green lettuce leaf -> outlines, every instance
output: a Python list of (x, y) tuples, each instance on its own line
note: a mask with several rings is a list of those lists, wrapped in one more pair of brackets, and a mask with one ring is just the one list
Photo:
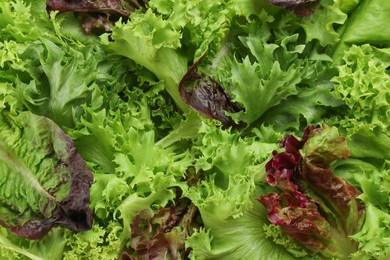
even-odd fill
[(338, 162), (332, 166), (334, 172), (362, 189), (363, 193), (359, 198), (366, 203), (366, 214), (364, 223), (360, 231), (350, 237), (359, 243), (359, 250), (352, 255), (357, 259), (368, 259), (372, 258), (379, 259), (386, 259), (390, 253), (388, 246), (390, 230), (390, 211), (389, 209), (390, 203), (388, 199), (389, 195), (390, 176), (389, 165), (388, 161), (382, 164), (378, 163), (373, 164), (361, 159), (348, 159), (350, 160)]
[[(270, 127), (261, 127), (254, 133), (255, 137), (241, 138), (237, 133), (203, 124), (200, 133), (203, 137), (198, 140), (196, 148), (198, 152), (195, 166), (205, 177), (200, 183), (184, 192), (184, 196), (189, 198), (198, 208), (205, 227), (191, 235), (186, 242), (186, 247), (192, 248), (191, 259), (223, 259), (227, 257), (238, 260), (244, 256), (250, 259), (254, 259), (262, 255), (266, 258), (270, 255), (276, 257), (289, 255), (282, 246), (276, 245), (273, 241), (273, 237), (267, 237), (263, 231), (264, 226), (268, 225), (262, 208), (255, 203), (257, 191), (255, 183), (262, 180), (264, 163), (268, 156), (264, 151), (270, 152), (278, 147), (275, 142), (279, 137)], [(228, 239), (233, 236), (236, 239)]]
[(181, 78), (185, 74), (187, 67), (187, 58), (177, 50), (181, 45), (180, 41), (181, 35), (173, 25), (169, 21), (163, 20), (161, 16), (157, 16), (149, 10), (145, 14), (135, 13), (131, 17), (131, 22), (124, 24), (118, 22), (113, 30), (111, 37), (115, 40), (110, 42), (107, 34), (102, 36), (102, 42), (107, 45), (110, 50), (114, 53), (128, 58), (152, 72), (158, 79), (164, 82), (165, 88), (175, 102), (181, 109), (186, 110), (186, 106), (181, 99), (177, 89)]
[[(363, 191), (360, 197), (367, 205), (367, 215), (362, 229), (351, 237), (359, 246), (354, 258), (388, 258), (389, 223), (388, 218), (388, 150), (390, 146), (387, 123), (387, 68), (390, 63), (386, 30), (386, 12), (388, 4), (385, 0), (362, 1), (356, 0), (322, 0), (315, 14), (309, 17), (298, 17), (263, 0), (194, 0), (150, 0), (147, 11), (140, 10), (112, 26), (113, 32), (99, 37), (85, 34), (80, 25), (80, 14), (46, 12), (46, 0), (13, 0), (0, 3), (0, 110), (7, 111), (6, 117), (15, 118), (26, 111), (50, 118), (68, 134), (94, 176), (94, 182), (91, 187), (90, 206), (94, 214), (93, 229), (79, 234), (56, 226), (40, 241), (28, 241), (0, 228), (0, 258), (11, 259), (118, 259), (121, 252), (133, 252), (131, 246), (132, 223), (139, 212), (148, 211), (154, 214), (174, 203), (179, 190), (198, 207), (204, 227), (194, 232), (185, 243), (192, 259), (242, 259), (275, 258), (279, 259), (314, 258), (318, 256), (307, 251), (266, 219), (266, 212), (256, 200), (260, 195), (275, 192), (275, 188), (264, 188), (264, 164), (286, 131), (300, 134), (306, 124), (326, 122), (337, 127), (347, 137), (352, 159), (331, 165), (335, 172)], [(178, 88), (181, 79), (191, 65), (205, 55), (199, 71), (219, 81), (227, 94), (239, 104), (241, 111), (229, 115), (248, 124), (245, 129), (221, 129), (219, 123), (203, 117), (191, 110), (181, 99)], [(193, 167), (203, 178), (189, 186), (190, 171)], [(11, 131), (5, 138), (16, 134)]]
[[(270, 230), (269, 225), (264, 208), (259, 204), (254, 204), (252, 208), (247, 211), (241, 216), (237, 218), (229, 218), (213, 222), (212, 225), (198, 231), (186, 240), (186, 246), (192, 249), (190, 256), (193, 259), (241, 259), (244, 257), (248, 259), (267, 259), (271, 258), (278, 259), (296, 259), (296, 257), (304, 258), (307, 254), (304, 249), (289, 239), (278, 230), (278, 235), (274, 230)], [(209, 214), (205, 212), (206, 216), (202, 214), (203, 218), (207, 218), (214, 219), (217, 213)], [(232, 237), (236, 239), (228, 239)]]
[[(242, 111), (235, 113), (227, 113), (237, 121), (243, 121), (250, 125), (257, 121), (261, 124), (266, 122), (274, 125), (281, 130), (292, 127), (301, 128), (302, 118), (308, 122), (318, 120), (325, 114), (328, 107), (335, 107), (341, 105), (328, 93), (332, 86), (328, 81), (336, 72), (332, 65), (332, 60), (315, 41), (311, 32), (302, 33), (302, 29), (313, 24), (303, 18), (297, 21), (291, 13), (273, 17), (263, 11), (238, 25), (233, 24), (234, 32), (216, 57), (209, 69), (215, 69), (211, 72), (221, 82), (234, 101), (241, 105)], [(237, 33), (237, 40), (232, 40)], [(325, 18), (317, 18), (321, 21)], [(317, 91), (321, 95), (316, 95)]]
[(15, 116), (8, 115), (6, 111), (2, 111), (0, 125), (0, 152), (1, 156), (0, 163), (0, 174), (2, 178), (1, 207), (1, 213), (0, 224), (18, 235), (32, 239), (39, 239), (48, 233), (53, 226), (60, 225), (76, 231), (90, 230), (92, 223), (92, 213), (89, 207), (89, 189), (92, 184), (93, 178), (91, 172), (87, 169), (83, 160), (77, 152), (71, 139), (52, 121), (44, 117), (37, 116), (29, 112), (23, 112)]
[[(351, 14), (347, 21), (339, 30), (341, 37), (334, 51), (333, 57), (336, 63), (342, 62), (344, 51), (349, 49), (352, 44), (358, 45), (369, 44), (375, 46), (383, 46), (388, 47), (389, 37), (389, 29), (386, 25), (389, 19), (387, 15), (390, 9), (390, 5), (388, 1), (384, 0), (373, 0), (371, 1), (354, 1), (357, 3), (351, 3), (352, 7), (358, 5)], [(340, 0), (340, 7), (343, 8), (343, 5)], [(351, 7), (347, 8), (347, 10)]]
[(343, 101), (349, 109), (347, 115), (354, 119), (365, 122), (373, 128), (377, 128), (383, 131), (387, 131), (389, 124), (389, 109), (390, 103), (387, 97), (390, 93), (389, 84), (390, 77), (388, 73), (387, 69), (390, 64), (390, 52), (388, 48), (382, 49), (373, 47), (370, 45), (366, 44), (359, 46), (354, 45), (345, 52), (343, 59), (343, 63), (338, 67), (339, 74), (333, 78), (334, 88), (332, 92), (335, 97)]
[[(347, 9), (351, 7), (345, 6), (341, 7), (342, 3), (338, 3), (341, 1), (329, 1), (323, 0), (321, 6), (312, 16), (308, 17), (302, 18), (300, 22), (302, 27), (304, 30), (307, 38), (306, 41), (318, 40), (320, 45), (325, 46), (332, 45), (338, 43), (341, 37), (339, 32), (336, 31), (337, 26), (342, 25), (347, 21), (347, 15), (340, 8)], [(347, 0), (342, 2), (348, 2)]]

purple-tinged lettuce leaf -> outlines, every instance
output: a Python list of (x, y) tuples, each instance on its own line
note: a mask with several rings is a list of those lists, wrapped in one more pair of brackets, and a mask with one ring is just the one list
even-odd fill
[(312, 125), (304, 130), (304, 134), (301, 140), (296, 139), (293, 135), (287, 135), (279, 144), (285, 151), (279, 153), (275, 151), (272, 158), (266, 165), (267, 176), (266, 181), (271, 185), (281, 189), (281, 194), (271, 193), (258, 199), (268, 210), (268, 218), (273, 224), (278, 225), (289, 235), (302, 244), (310, 251), (319, 253), (327, 257), (346, 257), (357, 250), (357, 244), (348, 237), (360, 230), (365, 208), (361, 200), (357, 198), (361, 193), (358, 189), (333, 173), (328, 168), (331, 162), (349, 157), (349, 149), (344, 138), (339, 136), (336, 128), (332, 128), (325, 125), (321, 128), (316, 128)]
[(276, 193), (271, 193), (265, 196), (261, 196), (259, 200), (266, 208), (268, 211), (268, 218), (272, 223), (281, 227), (284, 231), (287, 234), (295, 240), (303, 245), (308, 249), (314, 252), (325, 251), (331, 251), (326, 253), (327, 254), (332, 255), (332, 248), (328, 246), (331, 242), (331, 237), (330, 232), (331, 228), (329, 224), (319, 212), (316, 204), (303, 194), (293, 194), (285, 192), (280, 195)]
[(1, 209), (0, 224), (19, 236), (31, 239), (40, 239), (48, 233), (52, 227), (60, 225), (75, 231), (81, 231), (90, 230), (92, 223), (92, 212), (89, 206), (89, 190), (93, 180), (92, 173), (87, 169), (83, 160), (76, 150), (72, 141), (54, 122), (47, 118), (35, 115), (29, 112), (22, 112), (14, 117), (2, 110), (0, 125), (0, 172), (2, 187), (0, 198)]
[(209, 76), (198, 73), (198, 67), (205, 56), (204, 56), (194, 64), (191, 67), (181, 80), (179, 86), (179, 91), (180, 95), (186, 104), (187, 104), (194, 110), (209, 118), (220, 121), (224, 127), (227, 127), (235, 125), (234, 121), (230, 116), (226, 115), (225, 111), (232, 113), (236, 113), (241, 109), (233, 102), (225, 91), (222, 85), (216, 80)]
[[(190, 259), (282, 259), (312, 259), (302, 246), (297, 243), (291, 238), (287, 236), (275, 226), (269, 223), (266, 211), (260, 203), (255, 204), (240, 217), (230, 217), (221, 219), (217, 210), (225, 210), (225, 205), (222, 199), (221, 202), (214, 205), (213, 210), (209, 213), (208, 209), (205, 208), (201, 210), (202, 218), (207, 219), (209, 223), (203, 228), (197, 231), (186, 240), (186, 245), (192, 249), (190, 253)], [(258, 190), (250, 196), (253, 201), (259, 196)], [(215, 197), (206, 199), (212, 205), (215, 201)]]
[(359, 250), (352, 255), (357, 259), (385, 259), (389, 257), (390, 251), (389, 245), (390, 241), (389, 234), (390, 236), (390, 200), (389, 202), (390, 192), (389, 188), (390, 182), (390, 177), (389, 162), (386, 162), (382, 165), (378, 163), (373, 164), (360, 159), (353, 158), (346, 161), (339, 161), (331, 165), (332, 170), (338, 175), (359, 186), (363, 192), (359, 197), (366, 205), (365, 220), (361, 229), (355, 234), (351, 238), (359, 243)]
[(299, 16), (308, 16), (312, 15), (315, 11), (316, 7), (320, 4), (320, 0), (268, 0), (268, 2), (272, 4), (286, 9), (290, 11)]
[[(205, 227), (197, 231), (186, 240), (186, 246), (192, 249), (190, 259), (293, 259), (293, 256), (289, 254), (289, 250), (280, 244), (273, 243), (273, 238), (271, 234), (266, 235), (263, 229), (268, 227), (269, 223), (266, 217), (266, 212), (260, 203), (256, 203), (256, 199), (259, 195), (255, 183), (262, 180), (263, 164), (269, 159), (269, 155), (277, 146), (277, 141), (282, 137), (270, 127), (261, 127), (254, 130), (254, 137), (243, 138), (235, 131), (230, 129), (224, 130), (219, 127), (213, 127), (204, 124), (199, 135), (203, 137), (196, 144), (194, 148), (199, 155), (196, 161), (195, 167), (203, 172), (205, 177), (198, 185), (184, 192), (184, 196), (189, 198), (198, 208)], [(296, 242), (290, 239), (291, 251), (295, 251), (294, 255), (308, 255)]]
[(192, 231), (193, 228), (199, 225), (193, 220), (197, 213), (196, 207), (187, 199), (179, 199), (175, 205), (161, 208), (155, 213), (149, 207), (142, 210), (136, 215), (131, 224), (131, 248), (135, 251), (134, 255), (128, 252), (122, 253), (122, 259), (129, 259), (133, 260), (140, 259), (171, 259), (175, 260), (184, 259), (187, 254), (184, 241)]
[(56, 0), (47, 0), (47, 10), (48, 12), (56, 10), (61, 13), (66, 12), (72, 12), (81, 14), (83, 16), (82, 25), (86, 32), (90, 34), (93, 29), (98, 29), (102, 28), (106, 31), (111, 31), (111, 26), (110, 17), (117, 16), (117, 20), (120, 17), (128, 18), (130, 14), (138, 9), (143, 9), (147, 7), (147, 1), (141, 0), (140, 1), (136, 0), (125, 1), (117, 0), (84, 0), (78, 1)]

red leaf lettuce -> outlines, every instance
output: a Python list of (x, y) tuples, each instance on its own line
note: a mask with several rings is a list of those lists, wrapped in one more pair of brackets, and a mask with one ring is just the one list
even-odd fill
[(349, 149), (344, 138), (339, 136), (336, 128), (331, 128), (325, 125), (321, 128), (316, 128), (312, 125), (305, 129), (303, 137), (300, 141), (291, 135), (287, 135), (280, 143), (280, 147), (285, 149), (284, 153), (273, 151), (273, 157), (266, 165), (267, 174), (266, 179), (267, 183), (280, 189), (282, 194), (272, 192), (257, 199), (268, 209), (268, 218), (272, 223), (281, 227), (285, 233), (303, 245), (310, 251), (319, 253), (326, 257), (346, 257), (357, 250), (357, 244), (348, 237), (360, 230), (361, 222), (365, 208), (362, 202), (357, 198), (361, 193), (358, 189), (332, 173), (328, 168), (332, 162), (342, 158), (346, 159), (349, 155)]

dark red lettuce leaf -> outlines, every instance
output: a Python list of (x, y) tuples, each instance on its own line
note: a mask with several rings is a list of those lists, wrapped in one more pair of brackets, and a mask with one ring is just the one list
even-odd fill
[(211, 77), (204, 74), (198, 74), (198, 67), (205, 56), (203, 56), (200, 60), (194, 63), (182, 79), (179, 85), (179, 92), (183, 100), (194, 110), (209, 118), (220, 121), (224, 127), (236, 126), (236, 124), (225, 112), (225, 111), (233, 113), (240, 111), (239, 106), (232, 101), (220, 83)]
[(327, 250), (327, 248), (332, 241), (331, 240), (330, 232), (331, 228), (329, 223), (325, 219), (319, 212), (316, 204), (301, 193), (299, 198), (292, 194), (285, 192), (280, 195), (275, 193), (271, 193), (265, 196), (260, 197), (259, 201), (265, 206), (269, 213), (268, 218), (272, 223), (281, 227), (287, 234), (310, 250), (315, 252), (323, 250)]
[(120, 17), (124, 18), (128, 18), (131, 13), (138, 9), (142, 9), (147, 8), (147, 0), (47, 0), (46, 4), (48, 12), (55, 10), (59, 11), (60, 13), (67, 12), (72, 12), (77, 13), (83, 16), (82, 26), (88, 34), (94, 29), (103, 29), (106, 31), (111, 31), (110, 20), (116, 20)]
[(290, 11), (299, 16), (308, 16), (312, 15), (315, 11), (316, 7), (320, 4), (320, 0), (268, 0), (271, 4), (284, 8)]
[(184, 259), (188, 254), (185, 249), (185, 240), (189, 235), (193, 227), (198, 225), (194, 219), (198, 212), (196, 207), (187, 199), (179, 199), (175, 205), (160, 209), (155, 213), (149, 208), (140, 211), (136, 216), (131, 224), (131, 247), (136, 254), (133, 255), (128, 252), (123, 252), (122, 259), (140, 260), (147, 259), (153, 260), (164, 259), (170, 259), (175, 260)]
[(281, 194), (272, 193), (260, 197), (259, 201), (264, 205), (268, 212), (268, 218), (273, 224), (278, 225), (290, 236), (313, 252), (318, 252), (327, 257), (346, 257), (357, 249), (356, 244), (347, 237), (359, 231), (364, 213), (364, 204), (357, 198), (361, 193), (357, 188), (335, 175), (327, 168), (331, 162), (342, 158), (347, 159), (349, 152), (345, 139), (339, 136), (336, 128), (331, 128), (325, 125), (321, 128), (316, 128), (312, 125), (304, 130), (304, 134), (301, 141), (289, 134), (281, 140), (280, 147), (285, 149), (284, 153), (273, 151), (273, 157), (266, 165), (266, 183), (281, 189)]

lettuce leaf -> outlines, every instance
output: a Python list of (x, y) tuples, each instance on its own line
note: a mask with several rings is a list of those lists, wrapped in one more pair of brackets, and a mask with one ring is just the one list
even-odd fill
[[(201, 129), (202, 137), (196, 147), (199, 152), (195, 166), (206, 177), (200, 183), (184, 192), (184, 196), (190, 199), (198, 208), (204, 224), (204, 228), (194, 232), (186, 241), (186, 246), (192, 249), (190, 256), (193, 259), (221, 259), (228, 257), (239, 259), (244, 256), (253, 259), (263, 255), (266, 259), (269, 255), (277, 257), (283, 256), (288, 257), (287, 251), (281, 246), (275, 245), (271, 236), (267, 236), (262, 231), (268, 223), (264, 214), (264, 210), (255, 203), (259, 192), (255, 184), (261, 180), (264, 174), (261, 170), (264, 166), (265, 160), (269, 158), (264, 151), (270, 152), (276, 148), (275, 142), (280, 136), (274, 133), (273, 129), (268, 127), (262, 127), (253, 135), (257, 137), (240, 138), (238, 133), (204, 125)], [(236, 240), (228, 239), (235, 236)]]
[[(59, 259), (94, 258), (115, 259), (122, 257), (137, 257), (134, 253), (135, 238), (153, 239), (158, 227), (174, 215), (161, 214), (176, 203), (178, 190), (199, 209), (198, 220), (203, 223), (203, 228), (191, 230), (184, 244), (191, 259), (315, 258), (330, 254), (310, 251), (267, 220), (267, 211), (255, 200), (260, 196), (278, 192), (278, 188), (266, 185), (264, 168), (273, 150), (281, 151), (277, 144), (286, 132), (300, 135), (307, 124), (326, 122), (337, 127), (348, 143), (351, 159), (331, 163), (329, 167), (338, 178), (343, 178), (363, 192), (357, 197), (367, 205), (363, 226), (347, 239), (346, 250), (353, 244), (355, 258), (388, 258), (389, 225), (387, 192), (389, 139), (386, 122), (387, 78), (389, 62), (386, 35), (378, 31), (386, 21), (385, 12), (377, 11), (378, 5), (386, 10), (387, 2), (380, 0), (369, 1), (349, 0), (322, 0), (315, 13), (308, 17), (299, 17), (264, 0), (220, 0), (216, 1), (150, 0), (147, 10), (140, 10), (107, 27), (118, 15), (98, 14), (83, 24), (93, 32), (95, 24), (113, 31), (98, 37), (84, 32), (79, 24), (82, 14), (47, 12), (46, 1), (13, 0), (0, 4), (0, 110), (7, 111), (5, 118), (14, 118), (28, 111), (36, 118), (42, 116), (56, 122), (69, 136), (95, 178), (90, 191), (90, 207), (95, 215), (91, 230), (80, 233), (54, 226), (40, 241), (29, 241), (0, 227), (0, 257), (11, 259)], [(185, 74), (202, 56), (204, 61), (198, 66), (198, 73), (218, 82), (220, 93), (225, 93), (240, 109), (220, 112), (246, 124), (246, 128), (230, 129), (191, 110), (180, 96), (179, 83)], [(137, 235), (137, 227), (132, 225), (140, 212), (149, 212), (153, 223), (151, 234)], [(329, 206), (324, 211), (327, 221), (351, 208), (331, 214), (333, 209), (345, 204), (330, 202), (312, 192), (312, 196)], [(176, 226), (159, 245), (167, 252), (168, 244), (176, 241), (170, 236), (183, 235), (183, 230)], [(318, 176), (326, 176), (329, 172), (318, 167), (316, 159), (307, 162), (305, 167)], [(191, 168), (203, 177), (199, 180), (191, 180)], [(306, 153), (318, 157), (316, 149), (307, 149)], [(356, 223), (356, 215), (343, 222)], [(336, 220), (320, 227), (337, 226)], [(370, 32), (359, 31), (363, 24)], [(312, 147), (318, 147), (318, 139)]]
[(336, 98), (341, 100), (346, 104), (349, 109), (347, 115), (357, 120), (365, 122), (372, 128), (377, 128), (382, 131), (387, 131), (389, 124), (388, 117), (390, 103), (387, 97), (390, 90), (388, 86), (390, 77), (387, 70), (390, 63), (390, 52), (388, 48), (376, 48), (366, 44), (360, 46), (354, 45), (346, 51), (343, 58), (343, 62), (338, 68), (340, 74), (333, 78), (334, 86), (332, 93)]
[[(249, 259), (268, 259), (271, 257), (277, 259), (281, 258), (286, 259), (295, 259), (294, 255), (299, 258), (307, 255), (304, 250), (294, 243), (283, 238), (284, 243), (279, 245), (275, 243), (276, 237), (275, 233), (270, 234), (264, 231), (268, 227), (268, 223), (264, 209), (259, 205), (254, 204), (252, 209), (248, 210), (244, 215), (238, 218), (229, 218), (222, 221), (215, 222), (212, 226), (195, 232), (192, 236), (187, 239), (186, 245), (192, 249), (190, 256), (191, 259), (224, 259), (228, 257), (231, 259), (241, 259), (245, 257)], [(295, 251), (290, 254), (284, 245), (291, 245), (290, 250)], [(227, 238), (234, 237), (234, 240)], [(213, 218), (209, 214), (208, 218)]]
[[(357, 159), (355, 158), (345, 161), (340, 161), (331, 166), (335, 173), (362, 188), (363, 193), (359, 198), (366, 203), (366, 213), (365, 220), (361, 229), (350, 238), (359, 242), (359, 250), (352, 255), (356, 258), (361, 258), (366, 259), (371, 258), (384, 259), (388, 257), (390, 253), (387, 244), (389, 240), (388, 237), (390, 230), (389, 220), (390, 220), (389, 202), (388, 198), (389, 192), (388, 187), (390, 179), (390, 174), (388, 166), (388, 161), (382, 164), (378, 163), (373, 164), (364, 160), (364, 158)], [(375, 165), (380, 165), (379, 167)]]
[(349, 149), (344, 138), (339, 136), (336, 128), (330, 128), (325, 125), (321, 128), (307, 127), (301, 140), (296, 139), (293, 135), (288, 135), (280, 141), (280, 146), (284, 148), (285, 152), (273, 152), (273, 157), (266, 165), (267, 176), (266, 181), (271, 185), (277, 187), (281, 190), (280, 194), (273, 192), (262, 196), (258, 199), (268, 211), (268, 218), (272, 223), (281, 227), (287, 234), (313, 252), (321, 254), (326, 257), (348, 257), (357, 250), (357, 245), (348, 237), (359, 231), (363, 220), (365, 207), (358, 197), (361, 193), (358, 189), (341, 178), (333, 174), (328, 168), (332, 162), (349, 156)]
[[(357, 1), (350, 3), (355, 9), (348, 19), (348, 22), (343, 25), (339, 30), (341, 37), (334, 51), (333, 57), (336, 63), (340, 63), (344, 54), (344, 51), (348, 50), (351, 45), (360, 45), (369, 44), (375, 46), (381, 46), (388, 47), (389, 37), (388, 29), (385, 25), (387, 24), (388, 18), (387, 14), (390, 8), (389, 2), (384, 0), (375, 0), (373, 1)], [(340, 0), (341, 9), (343, 5)]]
[(2, 154), (0, 164), (3, 187), (1, 197), (1, 214), (0, 224), (18, 235), (32, 239), (39, 239), (48, 233), (53, 226), (60, 225), (76, 231), (82, 231), (90, 229), (92, 224), (92, 213), (89, 207), (89, 190), (93, 180), (91, 172), (87, 169), (83, 160), (76, 150), (72, 141), (57, 125), (47, 118), (34, 115), (29, 112), (25, 112), (13, 117), (2, 111), (0, 127), (1, 131), (0, 153)]
[(271, 0), (267, 0), (271, 3), (277, 6), (283, 7), (284, 8), (300, 16), (308, 16), (314, 13), (315, 12), (315, 8), (319, 5), (320, 0), (313, 0), (295, 1)]

